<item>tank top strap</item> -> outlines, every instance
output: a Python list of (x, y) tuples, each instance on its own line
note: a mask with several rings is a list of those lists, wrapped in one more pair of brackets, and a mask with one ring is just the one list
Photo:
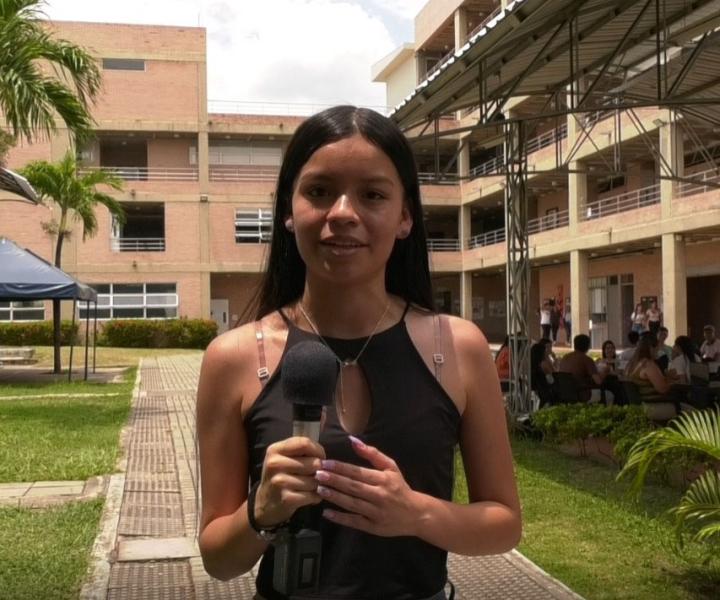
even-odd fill
[(440, 314), (436, 313), (433, 315), (434, 327), (434, 348), (433, 359), (435, 375), (438, 382), (441, 382), (441, 367), (444, 363), (444, 356), (442, 342), (442, 319)]
[(267, 367), (264, 345), (264, 337), (261, 320), (257, 320), (255, 323), (255, 334), (258, 350), (258, 363), (259, 367), (257, 370), (257, 374), (262, 386), (265, 386), (269, 378), (269, 371)]

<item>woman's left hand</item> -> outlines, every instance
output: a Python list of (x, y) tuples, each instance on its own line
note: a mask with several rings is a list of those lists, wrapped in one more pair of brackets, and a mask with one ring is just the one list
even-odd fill
[(376, 535), (387, 537), (416, 535), (421, 509), (421, 494), (412, 490), (408, 485), (394, 460), (385, 455), (376, 448), (365, 444), (356, 438), (351, 437), (352, 448), (359, 456), (369, 462), (374, 468), (366, 468), (338, 461), (323, 461), (323, 468), (315, 474), (319, 483), (317, 494), (348, 512), (325, 509), (322, 515), (332, 522)]

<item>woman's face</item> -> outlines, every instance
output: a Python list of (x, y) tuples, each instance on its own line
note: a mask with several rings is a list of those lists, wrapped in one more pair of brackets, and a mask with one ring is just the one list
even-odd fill
[(609, 343), (611, 344), (606, 344), (604, 353), (604, 357), (607, 358), (614, 359), (616, 356), (616, 350), (614, 344)]
[(307, 269), (308, 275), (345, 283), (382, 279), (384, 285), (385, 267), (396, 240), (408, 236), (412, 225), (412, 219), (406, 205), (404, 189), (394, 164), (384, 152), (360, 135), (356, 135), (320, 147), (301, 169), (294, 187), (292, 199), (292, 213), (284, 224), (294, 232), (298, 249)]

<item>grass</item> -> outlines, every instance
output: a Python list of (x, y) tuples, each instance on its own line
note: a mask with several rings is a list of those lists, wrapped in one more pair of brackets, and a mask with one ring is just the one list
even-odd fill
[[(675, 556), (669, 548), (673, 528), (663, 512), (676, 503), (680, 492), (659, 486), (648, 486), (639, 505), (623, 496), (629, 482), (615, 482), (616, 469), (586, 460), (567, 456), (552, 448), (534, 441), (518, 439), (513, 441), (516, 472), (523, 508), (523, 538), (519, 550), (542, 568), (588, 599), (715, 599), (720, 588), (720, 571), (698, 566), (698, 554), (689, 562)], [(467, 498), (467, 492), (462, 477), (457, 478), (456, 499)]]
[(89, 553), (94, 540), (102, 509), (103, 503), (102, 499), (86, 502), (72, 503), (59, 507), (40, 510), (9, 508), (0, 508), (0, 597), (15, 600), (35, 600), (39, 599), (68, 600), (77, 598), (87, 567)]
[(130, 408), (132, 387), (136, 369), (129, 369), (122, 384), (56, 383), (39, 386), (19, 385), (1, 386), (0, 396), (36, 394), (86, 393), (116, 391), (121, 392), (120, 396), (60, 397), (0, 400), (0, 482), (12, 482), (46, 480), (83, 480), (92, 476), (113, 472), (117, 458), (119, 432), (127, 420)]
[[(180, 349), (164, 348), (160, 349), (150, 348), (132, 348), (96, 347), (96, 367), (127, 367), (137, 365), (140, 358), (151, 356), (163, 356), (199, 353), (199, 350), (189, 349)], [(34, 366), (53, 368), (53, 346), (35, 346), (35, 357), (39, 362)], [(80, 368), (84, 365), (84, 346), (74, 346), (73, 369)], [(64, 369), (68, 367), (70, 347), (61, 347), (61, 361)], [(89, 364), (92, 365), (92, 348), (89, 348)]]

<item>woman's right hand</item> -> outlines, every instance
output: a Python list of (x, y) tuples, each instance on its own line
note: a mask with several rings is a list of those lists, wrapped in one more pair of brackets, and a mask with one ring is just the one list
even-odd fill
[(306, 437), (292, 437), (270, 445), (267, 449), (263, 466), (260, 484), (256, 493), (255, 506), (255, 521), (262, 527), (271, 528), (290, 519), (297, 509), (303, 506), (318, 504), (323, 500), (317, 493), (317, 481), (314, 476), (321, 467), (321, 462), (325, 457), (325, 452), (322, 446)]

